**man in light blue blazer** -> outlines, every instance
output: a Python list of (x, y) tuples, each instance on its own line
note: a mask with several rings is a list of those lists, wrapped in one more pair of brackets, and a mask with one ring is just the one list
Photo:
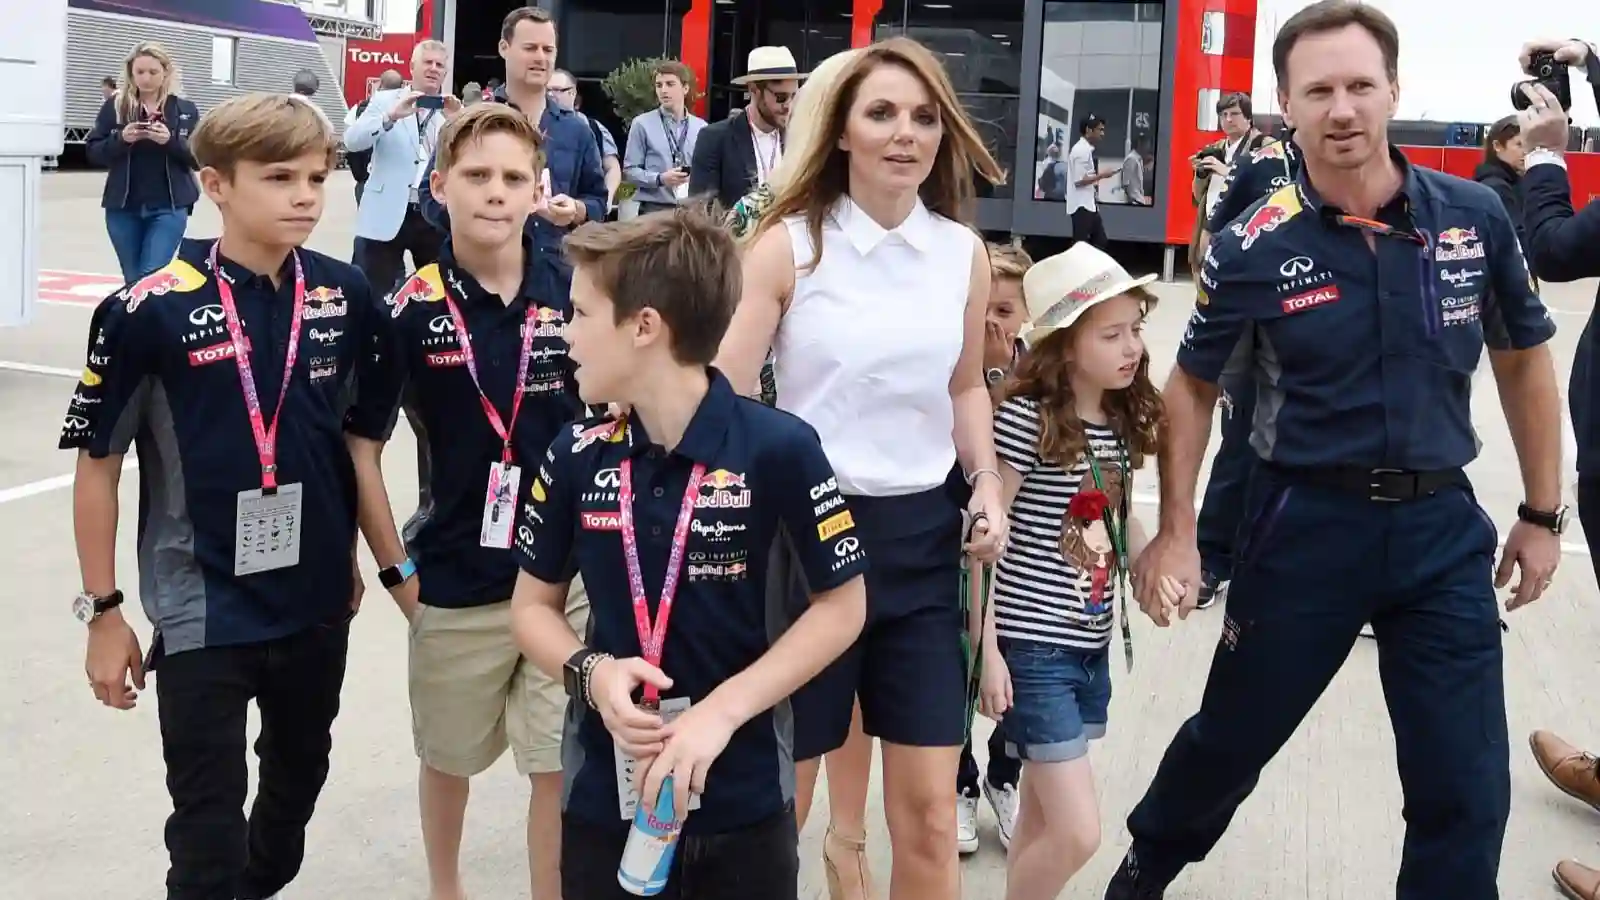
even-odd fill
[(441, 42), (426, 39), (413, 50), (410, 87), (374, 93), (366, 109), (345, 132), (344, 143), (348, 152), (371, 151), (367, 181), (358, 207), (354, 264), (362, 269), (375, 293), (387, 294), (395, 289), (405, 274), (404, 255), (409, 251), (414, 269), (436, 261), (444, 235), (423, 217), (418, 200), (418, 187), (425, 176), (443, 124), (463, 109), (460, 101), (442, 90), (448, 67), (448, 48)]

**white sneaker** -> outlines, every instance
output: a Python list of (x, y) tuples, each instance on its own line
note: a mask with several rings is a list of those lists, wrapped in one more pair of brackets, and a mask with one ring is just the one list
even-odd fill
[(996, 815), (999, 835), (1002, 845), (1009, 851), (1013, 831), (1016, 821), (1019, 803), (1019, 799), (1016, 787), (1011, 785), (995, 788), (985, 781), (983, 785), (983, 791)]
[(979, 847), (977, 825), (979, 797), (958, 793), (957, 800), (957, 840), (959, 853), (963, 855), (974, 853)]

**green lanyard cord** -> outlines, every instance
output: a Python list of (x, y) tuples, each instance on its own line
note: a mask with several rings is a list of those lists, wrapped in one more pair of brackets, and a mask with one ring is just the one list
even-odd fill
[[(1115, 513), (1109, 505), (1102, 512), (1102, 518), (1113, 546), (1116, 562), (1114, 591), (1117, 595), (1118, 613), (1127, 669), (1131, 673), (1133, 666), (1133, 646), (1127, 608), (1127, 597), (1131, 590), (1127, 536), (1127, 525), (1130, 515), (1131, 473), (1126, 443), (1118, 440), (1118, 465), (1121, 476), (1122, 492)], [(1086, 453), (1095, 487), (1109, 498), (1097, 456), (1091, 450)]]

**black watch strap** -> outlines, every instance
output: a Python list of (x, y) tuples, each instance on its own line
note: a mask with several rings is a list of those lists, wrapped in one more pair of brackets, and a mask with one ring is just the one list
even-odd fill
[(116, 590), (103, 597), (96, 598), (94, 604), (94, 612), (97, 616), (102, 614), (121, 605), (124, 601), (124, 595), (122, 591)]
[(1518, 519), (1549, 530), (1559, 535), (1563, 533), (1567, 524), (1568, 510), (1567, 506), (1562, 506), (1553, 511), (1538, 510), (1531, 507), (1526, 503), (1521, 503), (1518, 508)]
[(563, 666), (563, 685), (569, 698), (592, 708), (593, 704), (590, 694), (590, 681), (595, 666), (605, 658), (609, 658), (607, 654), (587, 648), (583, 648), (573, 654)]

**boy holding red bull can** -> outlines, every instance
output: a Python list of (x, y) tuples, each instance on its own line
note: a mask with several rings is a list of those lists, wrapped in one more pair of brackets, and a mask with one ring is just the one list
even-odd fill
[[(735, 242), (703, 209), (686, 207), (621, 223), (585, 225), (568, 238), (566, 250), (575, 265), (568, 339), (582, 401), (630, 408), (624, 418), (574, 424), (550, 446), (521, 511), (515, 546), (523, 570), (513, 597), (514, 632), (523, 651), (545, 672), (563, 677), (568, 695), (561, 872), (563, 900), (613, 900), (638, 895), (700, 900), (795, 900), (799, 888), (792, 737), (787, 697), (853, 644), (865, 620), (864, 556), (853, 520), (815, 432), (799, 418), (738, 395), (711, 365), (741, 294)], [(770, 561), (792, 553), (801, 559), (811, 596), (805, 609), (784, 609), (785, 591), (769, 591)], [(581, 639), (563, 615), (567, 584), (581, 574), (591, 601), (589, 633)]]
[[(307, 824), (329, 770), (330, 739), (345, 670), (349, 623), (363, 588), (353, 565), (357, 485), (344, 434), (371, 435), (388, 412), (353, 390), (378, 380), (388, 349), (389, 318), (373, 300), (364, 277), (348, 264), (301, 248), (321, 216), (326, 179), (335, 159), (334, 137), (320, 112), (285, 95), (255, 94), (229, 100), (203, 117), (191, 139), (202, 189), (222, 214), (220, 239), (184, 242), (172, 263), (103, 301), (93, 316), (87, 365), (65, 421), (60, 446), (79, 452), (74, 487), (75, 531), (83, 588), (72, 609), (87, 628), (86, 677), (98, 701), (114, 709), (132, 709), (153, 672), (172, 810), (164, 831), (171, 861), (166, 880), (167, 900), (261, 900), (274, 897), (301, 869)], [(137, 447), (139, 467), (139, 601), (155, 632), (146, 656), (128, 618), (115, 570), (119, 481), (126, 453)], [(252, 699), (260, 713), (259, 784), (247, 819), (246, 721)]]

